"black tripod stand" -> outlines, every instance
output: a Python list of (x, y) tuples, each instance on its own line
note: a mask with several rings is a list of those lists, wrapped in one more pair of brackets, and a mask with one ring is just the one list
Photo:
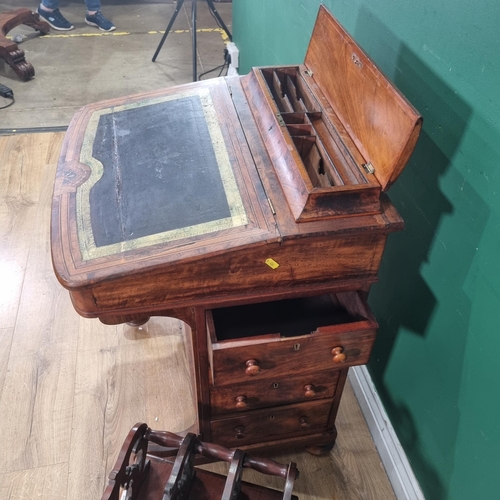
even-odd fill
[[(191, 14), (192, 28), (192, 52), (193, 74), (193, 81), (197, 81), (197, 39), (196, 30), (197, 8), (197, 0), (192, 0), (192, 10)], [(152, 59), (153, 62), (155, 62), (166, 39), (185, 0), (177, 0), (177, 5), (164, 34), (160, 42)], [(206, 0), (206, 1), (211, 12), (217, 21), (218, 25), (226, 32), (230, 40), (232, 41), (232, 35), (218, 13), (213, 3), (213, 0)]]

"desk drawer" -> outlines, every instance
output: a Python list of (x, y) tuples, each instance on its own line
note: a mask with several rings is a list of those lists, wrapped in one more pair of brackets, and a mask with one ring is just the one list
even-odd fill
[(329, 370), (367, 363), (369, 358), (378, 326), (369, 308), (358, 292), (347, 292), (335, 294), (216, 309), (207, 311), (207, 325), (209, 353), (213, 385), (219, 386), (266, 379), (280, 379), (284, 377)]
[(324, 372), (277, 379), (263, 379), (236, 385), (218, 387), (211, 389), (210, 394), (211, 411), (213, 415), (241, 412), (261, 408), (328, 398), (333, 398), (339, 376), (340, 370), (335, 370), (328, 372)]
[(286, 435), (287, 438), (326, 430), (332, 401), (328, 399), (276, 408), (252, 411), (236, 416), (211, 420), (211, 431), (212, 441), (227, 447), (237, 447), (253, 443), (269, 441)]

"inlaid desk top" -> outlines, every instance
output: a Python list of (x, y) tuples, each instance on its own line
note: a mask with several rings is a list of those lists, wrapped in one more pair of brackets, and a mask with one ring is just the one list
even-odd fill
[(241, 139), (242, 131), (234, 109), (227, 106), (229, 91), (224, 79), (214, 83), (194, 85), (93, 105), (83, 109), (75, 118), (69, 130), (57, 174), (54, 201), (64, 203), (64, 212), (55, 206), (54, 215), (61, 218), (54, 221), (53, 229), (69, 229), (66, 240), (71, 262), (67, 274), (61, 273), (61, 279), (76, 280), (90, 268), (112, 267), (114, 262), (133, 262), (132, 266), (140, 266), (145, 257), (150, 260), (151, 249), (162, 254), (162, 260), (176, 260), (195, 253), (199, 247), (232, 247), (235, 238), (269, 239), (276, 238), (277, 234), (269, 205), (259, 202), (266, 198), (248, 148)]

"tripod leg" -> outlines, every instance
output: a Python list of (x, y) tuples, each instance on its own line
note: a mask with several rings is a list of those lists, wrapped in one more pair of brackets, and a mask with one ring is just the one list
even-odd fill
[(192, 0), (192, 53), (193, 75), (193, 82), (197, 82), (197, 35), (196, 31), (197, 27), (196, 25), (197, 17), (197, 0)]
[(155, 62), (158, 55), (172, 27), (179, 12), (182, 7), (184, 0), (178, 0), (176, 6), (176, 8), (172, 16), (164, 34), (158, 46), (152, 59), (153, 62)]
[(231, 33), (220, 16), (213, 3), (213, 0), (206, 0), (208, 4), (210, 9), (216, 18), (220, 25), (224, 30), (227, 34), (230, 41), (232, 41), (232, 35)]

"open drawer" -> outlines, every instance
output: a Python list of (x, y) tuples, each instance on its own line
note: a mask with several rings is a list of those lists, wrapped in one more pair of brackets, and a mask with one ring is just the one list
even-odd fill
[(215, 309), (207, 311), (207, 327), (212, 383), (216, 386), (233, 384), (255, 380), (302, 374), (362, 364), (368, 361), (378, 326), (367, 304), (358, 291), (333, 294)]

